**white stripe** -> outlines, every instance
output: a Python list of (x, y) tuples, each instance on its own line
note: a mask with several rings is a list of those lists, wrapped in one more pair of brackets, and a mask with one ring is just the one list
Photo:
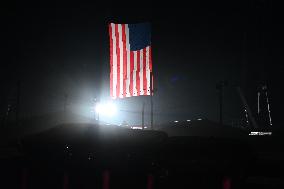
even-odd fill
[(140, 71), (139, 75), (140, 79), (140, 95), (143, 95), (144, 94), (143, 85), (143, 49), (141, 49), (140, 52)]
[(118, 26), (119, 40), (119, 42), (120, 56), (119, 55), (120, 61), (120, 84), (119, 97), (122, 98), (123, 98), (123, 80), (124, 82), (123, 73), (123, 48), (122, 33), (122, 26), (120, 23)]
[(150, 62), (149, 55), (149, 46), (147, 46), (146, 49), (146, 73), (147, 87), (147, 95), (150, 95), (150, 73), (149, 60)]
[(130, 89), (130, 51), (129, 36), (129, 31), (128, 24), (125, 24), (126, 40), (126, 45), (127, 61), (127, 74), (126, 89), (126, 96), (129, 97), (131, 96), (129, 91)]
[(137, 51), (135, 51), (133, 52), (134, 56), (134, 61), (133, 76), (133, 96), (137, 96), (136, 80), (137, 66)]
[(112, 61), (113, 69), (113, 74), (112, 72), (113, 76), (113, 96), (114, 98), (118, 97), (116, 95), (117, 77), (117, 61), (116, 48), (116, 44), (115, 29), (115, 24), (112, 23), (111, 25), (112, 31), (113, 48), (113, 63)]

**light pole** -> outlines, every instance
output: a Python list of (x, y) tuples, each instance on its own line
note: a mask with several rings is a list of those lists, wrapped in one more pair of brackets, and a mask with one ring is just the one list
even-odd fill
[(97, 119), (99, 122), (99, 113), (98, 108), (99, 102), (96, 97), (95, 99), (94, 97), (93, 101), (94, 105), (93, 104), (94, 110), (94, 119), (96, 123)]
[(223, 112), (222, 114), (223, 110), (223, 90), (224, 86), (227, 86), (227, 82), (225, 81), (219, 81), (221, 82), (217, 83), (216, 88), (219, 92), (219, 121), (222, 126), (223, 122)]

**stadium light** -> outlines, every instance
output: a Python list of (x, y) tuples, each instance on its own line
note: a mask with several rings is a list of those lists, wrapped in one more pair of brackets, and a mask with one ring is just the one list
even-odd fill
[(96, 113), (103, 116), (108, 116), (110, 117), (115, 115), (117, 111), (117, 109), (115, 105), (113, 103), (109, 102), (107, 103), (98, 103), (95, 108)]

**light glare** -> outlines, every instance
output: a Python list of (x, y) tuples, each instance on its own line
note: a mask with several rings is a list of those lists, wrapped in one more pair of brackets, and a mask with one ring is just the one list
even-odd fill
[(108, 116), (112, 116), (116, 114), (117, 110), (116, 106), (113, 103), (109, 102), (105, 104), (102, 104), (100, 103), (96, 105), (95, 109), (97, 113), (103, 115)]

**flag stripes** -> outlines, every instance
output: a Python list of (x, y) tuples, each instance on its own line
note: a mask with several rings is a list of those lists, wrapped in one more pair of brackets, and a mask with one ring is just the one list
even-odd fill
[(150, 72), (152, 72), (151, 47), (152, 46), (148, 46), (142, 49), (138, 50), (131, 50), (131, 45), (129, 42), (129, 36), (130, 34), (128, 24), (117, 24), (111, 23), (109, 25), (110, 47), (110, 94), (113, 99), (118, 98), (130, 97), (135, 96), (146, 95), (150, 95), (150, 85), (151, 79)]

